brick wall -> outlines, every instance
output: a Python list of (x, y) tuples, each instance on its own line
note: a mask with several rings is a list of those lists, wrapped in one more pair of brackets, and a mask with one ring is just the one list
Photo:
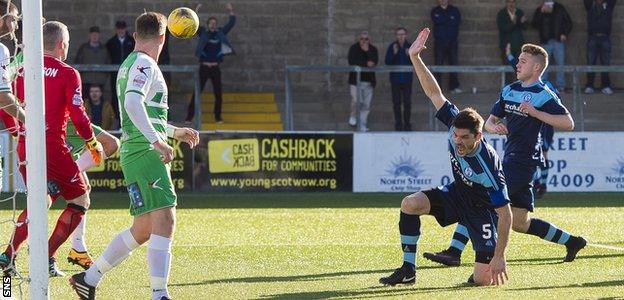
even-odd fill
[[(362, 30), (369, 30), (372, 42), (379, 50), (382, 59), (388, 45), (394, 38), (394, 27), (400, 26), (408, 27), (412, 40), (420, 27), (430, 26), (429, 12), (437, 1), (396, 0), (392, 1), (352, 0), (232, 0), (239, 21), (229, 36), (238, 55), (227, 57), (222, 69), (225, 87), (229, 91), (282, 91), (284, 79), (283, 67), (287, 64), (305, 65), (332, 64), (345, 65), (348, 48), (355, 40), (356, 34)], [(101, 26), (103, 38), (107, 39), (114, 34), (113, 25), (117, 19), (127, 20), (131, 31), (134, 18), (145, 9), (158, 11), (167, 14), (174, 8), (180, 6), (196, 7), (197, 2), (160, 0), (149, 1), (79, 0), (70, 1), (44, 0), (44, 16), (49, 20), (58, 20), (67, 24), (71, 32), (70, 61), (81, 42), (86, 41), (88, 28), (93, 25)], [(451, 2), (459, 7), (463, 18), (460, 33), (460, 64), (471, 65), (499, 65), (498, 35), (495, 20), (497, 12), (505, 5), (503, 0), (459, 0)], [(586, 16), (581, 0), (561, 0), (572, 16), (574, 27), (568, 41), (567, 60), (568, 64), (585, 64), (586, 46)], [(297, 91), (322, 91), (329, 88), (342, 90), (346, 83), (346, 75), (307, 74), (294, 76), (293, 81), (297, 86)], [(624, 8), (620, 2), (614, 14), (612, 64), (624, 64), (623, 46)], [(173, 64), (191, 64), (196, 62), (193, 56), (195, 41), (172, 39), (170, 47)], [(225, 1), (204, 2), (199, 14), (202, 24), (212, 15), (217, 16), (222, 26), (227, 20)], [(498, 82), (498, 75), (462, 75), (460, 79), (464, 88), (483, 85), (488, 82)], [(541, 1), (537, 0), (518, 1), (518, 5), (530, 18)], [(537, 42), (537, 31), (530, 29), (525, 32), (526, 41)], [(386, 74), (379, 76), (380, 88), (387, 86)], [(616, 86), (623, 87), (624, 83), (614, 76)], [(425, 54), (426, 62), (431, 62), (431, 50)], [(181, 80), (176, 80), (177, 85), (184, 84)]]

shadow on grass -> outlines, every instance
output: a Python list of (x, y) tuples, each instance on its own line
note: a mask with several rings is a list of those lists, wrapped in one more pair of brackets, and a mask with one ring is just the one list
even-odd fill
[(575, 284), (556, 286), (529, 287), (525, 288), (521, 288), (511, 289), (512, 290), (520, 291), (525, 290), (539, 290), (552, 289), (575, 288), (598, 287), (624, 286), (624, 280), (615, 280), (611, 281), (592, 282)]
[[(199, 282), (172, 284), (169, 285), (173, 286), (197, 286), (214, 284), (225, 283), (259, 283), (282, 282), (307, 281), (316, 281), (336, 277), (367, 274), (383, 274), (392, 272), (395, 269), (379, 269), (377, 270), (363, 270), (343, 272), (316, 274), (281, 276), (262, 276), (252, 277), (230, 278), (207, 280)], [(418, 269), (432, 269), (443, 268), (446, 266), (419, 266)]]
[[(563, 264), (563, 256), (559, 257), (537, 258), (515, 259), (511, 259), (507, 260), (509, 265), (540, 265)], [(576, 260), (594, 259), (598, 259), (620, 257), (624, 257), (624, 253), (612, 253), (610, 254), (606, 254), (584, 255), (580, 255), (576, 257)]]
[(338, 297), (345, 299), (358, 299), (369, 298), (392, 297), (440, 292), (441, 291), (454, 291), (472, 288), (475, 286), (462, 284), (457, 286), (424, 288), (410, 287), (397, 288), (395, 287), (387, 287), (381, 286), (355, 290), (337, 290), (310, 292), (299, 292), (278, 294), (266, 295), (261, 296), (259, 299), (324, 299)]
[[(188, 193), (179, 193), (178, 207), (184, 209), (200, 208), (204, 209), (251, 208), (381, 208), (394, 208), (399, 209), (402, 198), (408, 194), (404, 193), (363, 193), (335, 192), (299, 193), (203, 193), (190, 192)], [(536, 208), (543, 207), (624, 207), (624, 196), (620, 193), (550, 193), (543, 199), (536, 201)], [(129, 199), (126, 193), (91, 193), (91, 209), (127, 209), (129, 205)], [(17, 196), (17, 208), (22, 209), (25, 205), (26, 200), (22, 194)], [(12, 209), (12, 203), (9, 201), (0, 203), (0, 210)], [(64, 208), (66, 202), (58, 201), (53, 205), (52, 209)], [(3, 193), (0, 199), (6, 199), (11, 194)]]

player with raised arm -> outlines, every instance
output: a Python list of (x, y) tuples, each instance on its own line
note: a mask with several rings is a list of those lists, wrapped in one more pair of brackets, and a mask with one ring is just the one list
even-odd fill
[(121, 109), (122, 140), (121, 144), (120, 159), (130, 198), (130, 213), (134, 218), (131, 227), (115, 236), (100, 257), (84, 272), (73, 275), (70, 279), (70, 283), (81, 299), (94, 299), (96, 288), (104, 274), (119, 264), (129, 256), (132, 251), (149, 240), (147, 253), (152, 293), (152, 299), (171, 299), (167, 287), (172, 256), (171, 247), (175, 222), (175, 209), (177, 197), (174, 190), (170, 174), (170, 163), (173, 158), (172, 148), (167, 144), (167, 136), (188, 143), (192, 149), (199, 141), (199, 132), (189, 128), (177, 128), (167, 123), (168, 104), (166, 83), (157, 63), (165, 39), (166, 17), (159, 13), (147, 12), (140, 15), (136, 20), (134, 37), (136, 41), (135, 49), (121, 65), (117, 77), (117, 91)]
[[(76, 70), (63, 62), (67, 57), (69, 45), (69, 33), (67, 28), (63, 23), (53, 21), (44, 23), (42, 30), (44, 51), (43, 63), (45, 70), (44, 74), (46, 114), (46, 148), (47, 164), (46, 168), (48, 184), (48, 206), (59, 197), (63, 197), (67, 201), (67, 206), (60, 215), (48, 242), (49, 252), (49, 270), (50, 276), (64, 276), (56, 264), (55, 254), (59, 246), (64, 243), (81, 221), (90, 203), (87, 183), (81, 171), (73, 160), (65, 140), (67, 123), (69, 118), (73, 121), (79, 134), (86, 143), (87, 148), (96, 161), (100, 161), (103, 152), (101, 144), (97, 141), (91, 128), (91, 124), (82, 104), (80, 75)], [(12, 238), (4, 253), (0, 254), (0, 265), (6, 274), (11, 274), (15, 272), (14, 263), (15, 254), (28, 235), (27, 226), (27, 208), (19, 216)], [(25, 135), (20, 133), (17, 148), (22, 176), (26, 181), (25, 154)], [(28, 101), (24, 97), (24, 77), (19, 71), (16, 81), (17, 98), (21, 101)], [(19, 122), (19, 131), (24, 132), (23, 123)]]
[(436, 117), (449, 127), (448, 145), (454, 181), (448, 185), (412, 194), (404, 198), (401, 205), (399, 228), (403, 253), (403, 264), (390, 275), (379, 280), (383, 285), (411, 284), (415, 283), (417, 245), (420, 235), (421, 215), (433, 215), (442, 227), (459, 222), (467, 225), (467, 231), (473, 240), (473, 247), (476, 253), (474, 270), (471, 276), (477, 285), (504, 284), (507, 279), (505, 250), (508, 243), (512, 217), (502, 165), (496, 152), (485, 140), (482, 134), (483, 119), (472, 107), (461, 111), (444, 97), (435, 78), (425, 65), (420, 56), (430, 31), (427, 27), (421, 31), (408, 51), (417, 76), (425, 93), (437, 110)]
[[(564, 245), (567, 252), (563, 262), (570, 262), (574, 260), (578, 252), (586, 246), (587, 242), (583, 237), (574, 236), (550, 223), (537, 218), (530, 218), (528, 213), (534, 211), (534, 196), (532, 190), (533, 177), (537, 166), (544, 163), (540, 141), (540, 131), (545, 123), (561, 130), (573, 130), (574, 122), (569, 112), (562, 104), (558, 94), (540, 79), (548, 64), (548, 54), (542, 47), (531, 44), (524, 44), (516, 67), (517, 81), (504, 87), (498, 100), (494, 105), (484, 128), (489, 132), (507, 136), (503, 167), (507, 179), (513, 215), (513, 231), (533, 235), (550, 242)], [(437, 253), (425, 253), (426, 258), (439, 263), (452, 266), (459, 265), (462, 251), (469, 238), (465, 233), (465, 225), (460, 223), (457, 227), (449, 248)]]

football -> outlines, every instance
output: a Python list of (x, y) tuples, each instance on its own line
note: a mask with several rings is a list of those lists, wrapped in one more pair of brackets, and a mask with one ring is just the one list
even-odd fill
[(198, 30), (199, 24), (199, 19), (196, 13), (192, 9), (185, 7), (180, 7), (173, 10), (168, 17), (167, 25), (170, 32), (174, 37), (185, 39), (192, 38)]

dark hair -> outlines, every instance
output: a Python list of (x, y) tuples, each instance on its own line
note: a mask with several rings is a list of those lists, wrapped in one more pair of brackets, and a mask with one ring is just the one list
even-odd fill
[(453, 127), (461, 129), (468, 129), (472, 133), (476, 135), (482, 132), (484, 121), (483, 119), (474, 108), (468, 108), (462, 109), (456, 117), (453, 122)]
[(538, 58), (539, 61), (542, 65), (542, 70), (545, 70), (547, 68), (549, 61), (548, 54), (546, 50), (542, 47), (534, 44), (524, 44), (521, 49), (521, 52), (529, 54)]
[(146, 12), (137, 17), (135, 22), (135, 26), (137, 37), (140, 39), (153, 39), (165, 34), (167, 23), (167, 19), (163, 14), (155, 12)]
[(89, 33), (91, 33), (95, 32), (100, 33), (100, 28), (97, 26), (93, 26), (89, 28)]
[(408, 30), (404, 27), (400, 26), (396, 28), (395, 31), (395, 32), (399, 32), (397, 31), (402, 30), (406, 32), (407, 34)]
[(90, 85), (89, 86), (89, 91), (92, 88), (99, 88), (101, 92), (102, 90), (103, 92), (103, 88), (102, 85), (98, 84), (92, 84)]
[(125, 21), (121, 20), (120, 20), (115, 23), (115, 28), (118, 29), (125, 29), (127, 26)]
[(215, 20), (213, 21), (217, 22), (217, 18), (213, 16), (212, 16), (208, 18), (206, 22), (208, 24), (211, 20)]

